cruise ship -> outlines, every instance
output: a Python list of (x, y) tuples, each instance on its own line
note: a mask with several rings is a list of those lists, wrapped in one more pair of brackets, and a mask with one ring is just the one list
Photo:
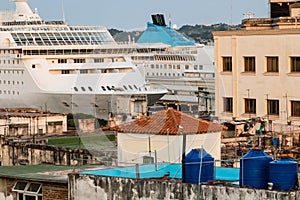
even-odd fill
[(141, 35), (136, 42), (136, 50), (132, 56), (133, 63), (145, 74), (146, 79), (149, 83), (161, 85), (168, 89), (168, 92), (157, 102), (165, 106), (173, 107), (184, 112), (202, 117), (212, 114), (214, 110), (214, 94), (215, 70), (213, 58), (214, 46), (205, 45), (196, 43), (195, 41), (184, 36), (173, 28), (171, 22), (167, 25), (163, 15), (161, 14), (151, 14), (152, 22), (148, 22), (146, 29)]
[(127, 115), (137, 107), (136, 112), (145, 112), (144, 100), (150, 105), (167, 92), (160, 87), (146, 84), (144, 76), (132, 62), (127, 51), (132, 48), (120, 48), (106, 28), (101, 26), (70, 26), (64, 21), (43, 21), (36, 10), (32, 11), (28, 4), (27, 0), (12, 0), (17, 8), (13, 11), (1, 11), (0, 16), (0, 97), (1, 107), (31, 107), (48, 110), (54, 112), (92, 114), (99, 118), (107, 119), (109, 114), (120, 113)]

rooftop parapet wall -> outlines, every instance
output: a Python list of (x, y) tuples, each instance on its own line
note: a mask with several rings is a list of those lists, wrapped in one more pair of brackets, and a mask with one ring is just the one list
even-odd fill
[(254, 18), (244, 19), (242, 22), (242, 27), (247, 30), (267, 29), (299, 29), (300, 27), (300, 17), (281, 17), (277, 18)]
[(201, 199), (228, 200), (236, 200), (269, 199), (292, 200), (300, 199), (300, 190), (295, 191), (285, 192), (245, 188), (211, 185), (201, 185), (201, 190), (198, 192), (198, 184), (192, 184), (182, 183), (175, 180), (135, 179), (130, 179), (115, 177), (105, 177), (90, 175), (69, 174), (69, 199), (73, 200), (90, 199), (88, 200), (105, 199), (146, 199), (150, 200), (163, 199), (185, 199), (196, 200), (200, 194)]

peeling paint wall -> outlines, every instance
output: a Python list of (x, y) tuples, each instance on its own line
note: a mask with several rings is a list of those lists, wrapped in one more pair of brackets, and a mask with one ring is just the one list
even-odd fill
[(108, 151), (103, 150), (101, 151), (72, 148), (58, 147), (41, 144), (34, 144), (23, 142), (6, 142), (1, 144), (0, 153), (0, 161), (2, 166), (9, 166), (25, 164), (33, 165), (45, 163), (51, 164), (62, 165), (69, 165), (98, 164), (109, 165), (107, 166), (115, 165), (117, 158), (117, 151), (107, 150)]
[(210, 200), (208, 199), (218, 200), (242, 200), (265, 199), (288, 200), (295, 200), (300, 199), (300, 191), (284, 192), (234, 187), (210, 185), (201, 185), (201, 189), (198, 193), (198, 184), (190, 184), (178, 182), (174, 180), (134, 179), (128, 179), (116, 177), (105, 177), (90, 175), (69, 174), (69, 200), (79, 200), (84, 199), (95, 200), (100, 199), (104, 200), (127, 199), (135, 200), (139, 199), (144, 200), (152, 200), (183, 199), (196, 200), (199, 194), (201, 199)]

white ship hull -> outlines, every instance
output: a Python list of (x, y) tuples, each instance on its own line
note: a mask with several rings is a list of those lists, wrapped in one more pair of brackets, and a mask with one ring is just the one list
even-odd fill
[(164, 89), (154, 89), (145, 83), (145, 78), (124, 54), (120, 53), (116, 54), (111, 52), (123, 50), (115, 42), (106, 27), (84, 26), (69, 26), (64, 22), (43, 22), (37, 14), (33, 13), (25, 1), (13, 0), (16, 4), (16, 11), (0, 13), (0, 107), (26, 107), (44, 109), (52, 112), (69, 113), (81, 113), (90, 114), (100, 118), (108, 119), (109, 114), (131, 115), (136, 99), (152, 103), (168, 91)]

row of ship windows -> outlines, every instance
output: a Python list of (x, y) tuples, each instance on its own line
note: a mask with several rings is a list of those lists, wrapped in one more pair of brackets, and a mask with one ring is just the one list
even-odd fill
[[(181, 66), (180, 65), (170, 64), (166, 65), (168, 64), (155, 64), (157, 65), (152, 64), (150, 65), (146, 64), (146, 67), (149, 67), (147, 68), (151, 67), (151, 69), (181, 69)], [(195, 69), (193, 70), (203, 70), (203, 65), (195, 65), (193, 66), (187, 65), (184, 66), (185, 70)]]
[(19, 95), (20, 94), (19, 91), (13, 91), (7, 90), (9, 91), (4, 90), (0, 90), (0, 94), (4, 94), (13, 95)]
[[(125, 61), (124, 58), (118, 57), (120, 58), (114, 57), (116, 58), (94, 58), (92, 61), (91, 59), (87, 61), (87, 60), (83, 58), (71, 59), (58, 59), (57, 62), (58, 64), (75, 63), (82, 63), (91, 62), (95, 63), (112, 62), (123, 62)], [(52, 59), (52, 63), (55, 63), (54, 59), (53, 61)]]
[(212, 73), (200, 73), (186, 72), (181, 74), (179, 73), (175, 74), (177, 73), (151, 73), (147, 72), (147, 76), (167, 76), (172, 77), (170, 76), (176, 77), (180, 77), (180, 76), (184, 77), (197, 78), (213, 78), (216, 76)]
[(146, 61), (144, 60), (153, 61), (155, 60), (164, 61), (195, 61), (195, 57), (193, 56), (187, 56), (171, 55), (157, 55), (155, 56), (131, 56), (132, 60), (137, 61)]
[(22, 52), (23, 51), (17, 50), (0, 50), (0, 54), (18, 54)]
[(24, 70), (0, 70), (0, 74), (24, 74)]
[[(114, 68), (110, 69), (74, 69), (70, 70), (68, 69), (63, 70), (65, 69), (58, 70), (60, 69), (54, 70), (50, 70), (48, 71), (52, 74), (89, 74), (106, 73), (128, 73), (133, 71), (133, 69), (131, 68)], [(31, 67), (34, 68), (35, 68), (39, 66), (38, 64), (35, 64)]]
[(16, 85), (14, 84), (18, 85), (22, 85), (25, 83), (22, 81), (11, 81), (7, 80), (9, 81), (4, 80), (0, 80), (0, 84), (6, 84), (11, 85), (9, 84)]
[(150, 76), (150, 74), (153, 76), (173, 76), (171, 75), (175, 76), (179, 76), (177, 77), (182, 76), (184, 76), (184, 73), (180, 74), (180, 73), (175, 74), (177, 73), (170, 74), (172, 73), (152, 73), (152, 74), (148, 72), (147, 71), (147, 76)]
[[(139, 88), (135, 85), (131, 86), (133, 85), (123, 85), (123, 88), (120, 90), (129, 90), (127, 89), (132, 90), (137, 89), (135, 90), (140, 90), (140, 88)], [(101, 86), (101, 89), (104, 91), (112, 91), (119, 90), (121, 89), (116, 89), (115, 86)], [(82, 86), (82, 87), (79, 88), (84, 92), (88, 90), (86, 88)], [(74, 87), (74, 89), (77, 93), (79, 91), (78, 87)], [(87, 87), (89, 91), (93, 91), (92, 87), (88, 86), (90, 87)]]
[(19, 60), (0, 60), (0, 64), (20, 64)]

